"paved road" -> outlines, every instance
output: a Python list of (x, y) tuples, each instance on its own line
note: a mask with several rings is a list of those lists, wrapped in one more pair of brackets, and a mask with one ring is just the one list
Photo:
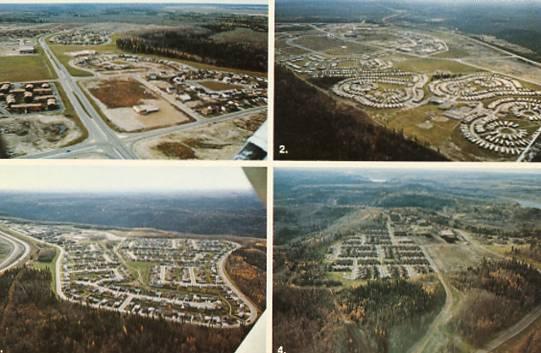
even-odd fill
[[(55, 283), (56, 290), (57, 294), (61, 299), (66, 300), (67, 298), (62, 291), (61, 282), (61, 278), (62, 270), (61, 266), (62, 260), (64, 256), (64, 249), (57, 245), (49, 243), (44, 241), (21, 233), (17, 233), (17, 235), (23, 238), (27, 238), (39, 243), (56, 248), (59, 252), (55, 265), (56, 274)], [(29, 244), (20, 239), (11, 236), (5, 233), (0, 230), (0, 236), (5, 235), (10, 237), (15, 240), (19, 241), (20, 243), (24, 244), (25, 249), (24, 256), (21, 257), (19, 261), (22, 261), (30, 252), (30, 248)]]
[(0, 275), (6, 271), (19, 265), (30, 253), (30, 246), (25, 242), (4, 232), (0, 230), (0, 237), (7, 241), (13, 246), (13, 250), (10, 254), (5, 260), (0, 263)]
[(446, 301), (441, 311), (433, 321), (424, 336), (413, 346), (408, 350), (408, 353), (416, 353), (431, 352), (426, 350), (434, 340), (438, 340), (438, 335), (435, 334), (439, 330), (448, 322), (452, 315), (451, 310), (454, 304), (454, 298), (451, 289), (449, 285), (443, 276), (441, 271), (429, 254), (425, 246), (421, 246), (422, 249), (435, 272), (440, 282), (443, 286), (446, 294)]
[(532, 312), (528, 314), (522, 319), (517, 323), (511, 327), (501, 332), (490, 342), (483, 348), (476, 351), (476, 353), (488, 353), (493, 351), (526, 329), (541, 316), (541, 305), (536, 307)]
[(193, 118), (195, 121), (191, 123), (157, 129), (139, 133), (127, 134), (118, 134), (107, 125), (93, 106), (75, 79), (57, 58), (49, 47), (44, 37), (40, 37), (39, 42), (45, 54), (51, 63), (58, 77), (58, 81), (62, 86), (75, 111), (88, 131), (89, 137), (84, 141), (74, 145), (49, 151), (26, 155), (22, 158), (28, 159), (45, 158), (73, 158), (82, 154), (99, 154), (111, 159), (138, 159), (134, 146), (137, 141), (157, 137), (176, 132), (203, 126), (207, 124), (232, 120), (254, 112), (264, 111), (267, 107), (258, 107), (207, 119), (190, 110), (179, 102), (171, 102), (171, 99), (159, 92), (161, 96), (167, 99), (169, 103), (173, 104)]
[(109, 147), (114, 153), (117, 158), (128, 159), (137, 159), (136, 155), (127, 149), (123, 145), (115, 134), (106, 124), (101, 118), (75, 80), (61, 62), (56, 57), (49, 47), (44, 37), (40, 37), (39, 42), (55, 71), (61, 84), (76, 112), (87, 129), (89, 134), (88, 141), (99, 144), (110, 145)]
[(227, 286), (241, 299), (243, 303), (247, 304), (250, 311), (250, 315), (248, 320), (248, 324), (251, 324), (255, 322), (257, 318), (257, 308), (253, 302), (239, 289), (236, 286), (230, 278), (225, 270), (225, 263), (227, 259), (231, 254), (234, 251), (241, 247), (236, 242), (236, 248), (223, 255), (218, 264), (218, 270), (220, 277), (222, 277)]

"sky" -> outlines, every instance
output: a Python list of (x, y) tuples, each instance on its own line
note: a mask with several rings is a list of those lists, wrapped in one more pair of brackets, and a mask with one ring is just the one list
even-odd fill
[(44, 1), (36, 0), (0, 0), (0, 4), (5, 3), (15, 4), (28, 3), (142, 3), (140, 2), (149, 3), (179, 3), (202, 4), (239, 4), (252, 5), (256, 4), (263, 5), (267, 5), (269, 1), (265, 0), (163, 0), (159, 1), (147, 0), (82, 0), (48, 0)]
[(338, 167), (335, 163), (322, 167), (320, 166), (308, 168), (304, 167), (298, 168), (274, 168), (275, 172), (281, 170), (289, 170), (293, 171), (298, 170), (321, 172), (327, 171), (351, 172), (362, 175), (364, 173), (370, 174), (371, 172), (378, 173), (383, 173), (387, 171), (394, 174), (402, 174), (406, 176), (419, 173), (427, 175), (431, 173), (446, 173), (450, 174), (457, 173), (465, 175), (469, 173), (483, 173), (527, 175), (538, 175), (541, 180), (541, 165), (534, 163), (528, 163), (507, 165), (503, 169), (501, 163), (496, 163), (486, 162), (481, 165), (477, 163), (460, 163), (460, 167), (453, 163), (446, 162), (442, 163), (422, 163), (418, 164), (407, 162), (396, 162), (390, 163), (372, 162), (374, 163), (363, 164), (362, 167)]
[(158, 164), (143, 164), (139, 163), (119, 166), (118, 163), (52, 163), (48, 163), (20, 163), (4, 165), (0, 168), (0, 191), (57, 192), (55, 191), (102, 192), (120, 191), (125, 192), (159, 192), (216, 190), (231, 191), (243, 191), (250, 190), (251, 186), (240, 167), (220, 167), (179, 166), (174, 163)]

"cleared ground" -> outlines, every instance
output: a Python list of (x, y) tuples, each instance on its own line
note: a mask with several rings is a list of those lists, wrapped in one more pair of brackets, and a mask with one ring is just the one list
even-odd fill
[(111, 109), (116, 108), (120, 108), (131, 107), (140, 103), (145, 99), (153, 99), (157, 97), (153, 94), (137, 81), (127, 78), (129, 79), (115, 79), (98, 81), (97, 85), (93, 85), (88, 90), (107, 107)]
[(527, 81), (533, 81), (541, 85), (541, 70), (539, 66), (535, 66), (531, 64), (522, 62), (518, 59), (505, 57), (472, 57), (470, 58), (466, 58), (462, 61), (469, 64), (482, 66), (500, 73), (509, 75)]
[(482, 71), (474, 67), (450, 60), (431, 58), (413, 58), (397, 56), (393, 56), (388, 58), (393, 60), (396, 67), (406, 71), (420, 72), (425, 73), (431, 73), (439, 71), (449, 71), (455, 73), (472, 73)]
[(0, 81), (22, 82), (36, 80), (47, 80), (54, 79), (57, 77), (50, 68), (45, 58), (40, 54), (35, 55), (30, 55), (6, 56), (0, 57)]
[(8, 243), (2, 239), (0, 237), (0, 262), (7, 258), (11, 252), (12, 250), (12, 246)]
[(209, 124), (203, 127), (184, 132), (174, 133), (161, 138), (146, 140), (142, 141), (135, 145), (136, 152), (141, 158), (158, 159), (204, 159), (221, 160), (232, 159), (239, 151), (247, 140), (259, 127), (266, 120), (266, 113), (264, 112), (233, 120), (221, 123)]
[[(186, 123), (192, 121), (190, 117), (178, 110), (168, 102), (154, 94), (142, 84), (132, 79), (115, 77), (107, 80), (87, 81), (83, 84), (95, 98), (95, 102), (106, 118), (109, 124), (117, 131), (129, 132), (133, 132)], [(158, 107), (159, 111), (145, 115), (136, 113), (132, 106), (142, 104), (152, 105)]]
[(18, 157), (34, 153), (42, 152), (70, 145), (80, 140), (82, 133), (74, 121), (62, 115), (55, 115), (33, 114), (26, 116), (19, 116), (0, 119), (0, 127), (3, 131), (2, 135), (8, 149), (14, 157)]
[(216, 91), (223, 91), (241, 88), (241, 86), (226, 83), (218, 81), (214, 81), (211, 80), (207, 81), (203, 81), (197, 82), (201, 85), (211, 90)]

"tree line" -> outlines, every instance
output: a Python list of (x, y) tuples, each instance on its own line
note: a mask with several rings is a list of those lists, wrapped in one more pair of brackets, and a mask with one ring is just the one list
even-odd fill
[(23, 268), (9, 271), (0, 277), (0, 345), (5, 353), (56, 353), (60, 352), (81, 353), (99, 352), (104, 353), (145, 353), (149, 352), (158, 353), (180, 352), (187, 353), (231, 353), (236, 350), (249, 328), (243, 327), (236, 329), (220, 329), (173, 323), (162, 320), (146, 318), (135, 315), (121, 315), (120, 313), (100, 310), (58, 300), (50, 288), (51, 274), (47, 271), (41, 271)]
[(154, 30), (125, 36), (116, 40), (116, 46), (120, 49), (129, 52), (158, 55), (173, 58), (193, 61), (213, 65), (263, 72), (267, 72), (267, 47), (259, 47), (246, 42), (218, 42), (212, 39), (209, 33), (204, 33), (175, 30)]
[[(425, 161), (441, 161), (447, 159), (443, 155), (413, 140), (406, 139), (403, 134), (394, 132), (373, 123), (366, 113), (352, 107), (339, 103), (302, 80), (286, 69), (277, 66), (275, 70), (276, 74), (275, 81), (275, 153), (278, 159), (299, 160), (334, 160)], [(287, 154), (280, 152), (281, 145), (285, 146)]]

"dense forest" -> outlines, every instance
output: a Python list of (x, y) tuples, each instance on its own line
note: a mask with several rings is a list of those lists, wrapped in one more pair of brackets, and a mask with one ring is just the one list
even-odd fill
[[(444, 156), (414, 141), (409, 141), (402, 135), (388, 130), (382, 127), (375, 125), (365, 113), (348, 105), (341, 104), (298, 78), (292, 73), (280, 67), (276, 67), (275, 90), (275, 155), (277, 159), (292, 160), (338, 160), (421, 161), (438, 161), (447, 160)], [(281, 145), (285, 146), (286, 153), (280, 153)]]
[[(267, 72), (268, 56), (267, 43), (243, 40), (242, 34), (237, 33), (237, 40), (219, 41), (213, 36), (223, 33), (228, 33), (242, 27), (237, 27), (229, 23), (217, 23), (204, 26), (204, 30), (194, 31), (183, 29), (173, 30), (154, 30), (132, 33), (116, 40), (117, 48), (130, 52), (137, 53), (152, 54), (179, 59), (194, 61), (206, 64), (263, 72)], [(259, 32), (266, 33), (267, 27), (263, 28), (259, 22), (247, 29), (255, 33)]]
[(423, 285), (402, 280), (371, 280), (364, 286), (335, 292), (327, 289), (317, 289), (312, 287), (294, 288), (278, 284), (274, 292), (273, 317), (274, 349), (283, 346), (284, 350), (298, 353), (335, 352), (351, 352), (374, 353), (405, 352), (424, 332), (445, 301), (445, 293), (440, 285), (434, 285), (428, 290)]
[(247, 332), (249, 328), (229, 329), (218, 329), (169, 323), (163, 320), (157, 320), (134, 316), (122, 316), (118, 313), (93, 309), (76, 304), (59, 301), (50, 290), (51, 274), (47, 271), (40, 271), (25, 269), (16, 269), (8, 272), (0, 277), (0, 345), (4, 353), (56, 353), (60, 352), (81, 353), (123, 353), (167, 353), (171, 352), (194, 353), (230, 353), (234, 352)]
[(428, 277), (418, 283), (399, 279), (385, 279), (371, 280), (362, 286), (354, 287), (340, 287), (342, 283), (325, 278), (326, 266), (323, 261), (328, 244), (332, 240), (321, 240), (317, 242), (290, 243), (287, 248), (279, 247), (274, 249), (274, 280), (273, 313), (274, 350), (283, 345), (285, 351), (300, 353), (334, 352), (343, 353), (403, 353), (422, 336), (445, 302), (445, 292), (438, 280)]
[(526, 264), (516, 260), (490, 261), (484, 260), (481, 265), (458, 274), (453, 278), (453, 284), (466, 294), (464, 302), (457, 316), (453, 319), (452, 326), (473, 345), (480, 346), (485, 343), (491, 338), (493, 333), (512, 325), (535, 307), (541, 303), (541, 275), (538, 270)]
[(9, 158), (6, 144), (4, 139), (1, 135), (0, 138), (0, 159), (5, 159)]
[(266, 306), (266, 280), (267, 276), (266, 268), (267, 260), (265, 244), (256, 244), (235, 250), (228, 258), (226, 264), (226, 270), (233, 281), (245, 295), (247, 295), (250, 299), (258, 308), (262, 313)]
[(510, 251), (509, 255), (516, 257), (524, 257), (541, 263), (541, 239), (536, 237), (531, 239), (527, 245), (523, 247), (512, 247), (511, 251)]

